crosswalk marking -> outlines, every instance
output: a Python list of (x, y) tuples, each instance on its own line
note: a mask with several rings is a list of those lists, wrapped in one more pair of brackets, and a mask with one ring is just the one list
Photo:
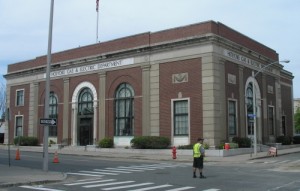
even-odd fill
[[(135, 172), (142, 172), (145, 170), (141, 170), (129, 169), (124, 169), (118, 168), (118, 170), (125, 170)], [(111, 170), (116, 170), (116, 168), (106, 168), (104, 169)]]
[(162, 185), (150, 187), (138, 189), (132, 190), (128, 190), (131, 191), (140, 191), (153, 190), (159, 188), (169, 187), (173, 185), (166, 184), (164, 185)]
[(125, 181), (121, 182), (117, 182), (109, 183), (101, 184), (91, 185), (83, 186), (84, 188), (88, 188), (99, 187), (106, 186), (115, 185), (122, 184), (136, 182), (134, 181)]
[(40, 187), (34, 186), (19, 186), (22, 188), (26, 188), (36, 190), (51, 191), (62, 191), (64, 190), (53, 189)]
[[(80, 186), (83, 188), (93, 188), (102, 187), (101, 190), (109, 191), (114, 190), (119, 190), (124, 189), (128, 190), (130, 188), (139, 187), (141, 188), (130, 190), (133, 191), (140, 191), (155, 190), (168, 187), (174, 187), (174, 185), (169, 184), (157, 185), (156, 183), (150, 182), (135, 183), (135, 181), (128, 180), (126, 181), (119, 181), (116, 179), (110, 179), (94, 178), (91, 178), (87, 179), (82, 179), (74, 181), (74, 182), (63, 184), (65, 186)], [(50, 191), (62, 191), (64, 190), (59, 190), (37, 186), (39, 187), (27, 186), (20, 186), (20, 187), (39, 190)], [(183, 191), (195, 188), (196, 187), (186, 186), (184, 187), (179, 187), (166, 190), (167, 191)], [(209, 191), (217, 191), (217, 189), (215, 190), (206, 190)], [(75, 173), (76, 175), (79, 173)]]
[(96, 174), (109, 175), (119, 175), (115, 173), (102, 172), (96, 171), (98, 172), (92, 171), (78, 171), (81, 173), (89, 173)]
[(141, 170), (157, 170), (155, 168), (143, 167), (125, 167), (121, 166), (123, 167), (118, 167), (118, 169), (128, 169)]
[(108, 179), (106, 180), (101, 180), (93, 181), (85, 182), (81, 182), (71, 183), (65, 184), (63, 185), (70, 186), (79, 185), (88, 184), (99, 183), (104, 182), (115, 181), (115, 179)]
[(105, 188), (101, 190), (114, 190), (126, 188), (130, 188), (135, 187), (148, 185), (153, 184), (155, 183), (149, 183), (151, 182), (147, 183), (134, 184), (122, 186), (120, 186), (109, 188)]
[(82, 179), (76, 181), (78, 182), (89, 181), (93, 181), (100, 180), (103, 178), (92, 178), (88, 179)]
[(246, 162), (249, 164), (295, 164), (300, 162), (300, 160), (255, 160), (257, 161), (252, 161)]
[(165, 191), (180, 191), (196, 188), (194, 187), (180, 187), (182, 188), (178, 188), (167, 190)]
[(190, 164), (179, 164), (163, 163), (160, 163), (156, 164), (144, 164), (140, 165), (124, 166), (120, 166), (112, 168), (97, 169), (89, 170), (91, 171), (84, 170), (72, 173), (70, 172), (65, 174), (73, 175), (84, 176), (99, 177), (99, 178), (104, 176), (106, 175), (110, 175), (114, 176), (119, 175), (123, 173), (129, 174), (130, 173), (138, 172), (142, 172), (150, 170), (153, 171), (155, 170), (168, 168), (185, 167), (190, 166)]
[(92, 176), (99, 177), (103, 177), (103, 175), (90, 174), (82, 173), (65, 173), (67, 174), (74, 175), (87, 176)]
[(277, 164), (286, 163), (290, 161), (288, 160), (283, 160), (285, 161), (277, 162)]
[(278, 161), (275, 160), (273, 161), (267, 161), (263, 162), (268, 164), (269, 162), (269, 164), (272, 163), (276, 163)]
[(94, 171), (105, 172), (118, 173), (133, 173), (131, 172), (126, 171), (112, 170), (98, 169), (97, 169), (93, 169)]

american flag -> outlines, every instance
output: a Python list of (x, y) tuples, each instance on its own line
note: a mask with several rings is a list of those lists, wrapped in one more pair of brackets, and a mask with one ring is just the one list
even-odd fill
[(98, 12), (99, 6), (99, 0), (96, 0), (96, 12)]

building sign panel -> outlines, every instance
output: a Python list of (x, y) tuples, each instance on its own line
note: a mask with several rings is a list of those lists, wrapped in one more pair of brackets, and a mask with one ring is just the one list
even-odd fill
[[(250, 65), (255, 67), (259, 69), (258, 70), (264, 67), (265, 65), (258, 62), (247, 57), (234, 52), (226, 49), (224, 49), (224, 54), (225, 56), (237, 61), (241, 62), (246, 65)], [(264, 70), (271, 72), (272, 72), (272, 68), (265, 68)]]
[[(50, 77), (59, 77), (67, 75), (78, 74), (99, 70), (107, 69), (112, 68), (128, 65), (134, 64), (134, 60), (133, 58), (129, 58), (127, 59), (117, 60), (101, 63), (83, 66), (77, 67), (61, 70), (54, 71), (50, 72)], [(46, 74), (44, 74), (45, 79), (46, 78)]]

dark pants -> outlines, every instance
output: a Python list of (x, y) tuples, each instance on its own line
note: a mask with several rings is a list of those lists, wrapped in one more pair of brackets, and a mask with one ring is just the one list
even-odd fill
[(193, 162), (193, 166), (194, 168), (203, 169), (203, 157), (196, 157), (198, 158), (194, 158)]

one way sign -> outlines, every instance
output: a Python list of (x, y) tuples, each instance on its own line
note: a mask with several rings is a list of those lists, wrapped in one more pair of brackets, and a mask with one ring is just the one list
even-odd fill
[(56, 126), (57, 122), (57, 119), (53, 118), (41, 118), (40, 121), (40, 125), (45, 125)]

